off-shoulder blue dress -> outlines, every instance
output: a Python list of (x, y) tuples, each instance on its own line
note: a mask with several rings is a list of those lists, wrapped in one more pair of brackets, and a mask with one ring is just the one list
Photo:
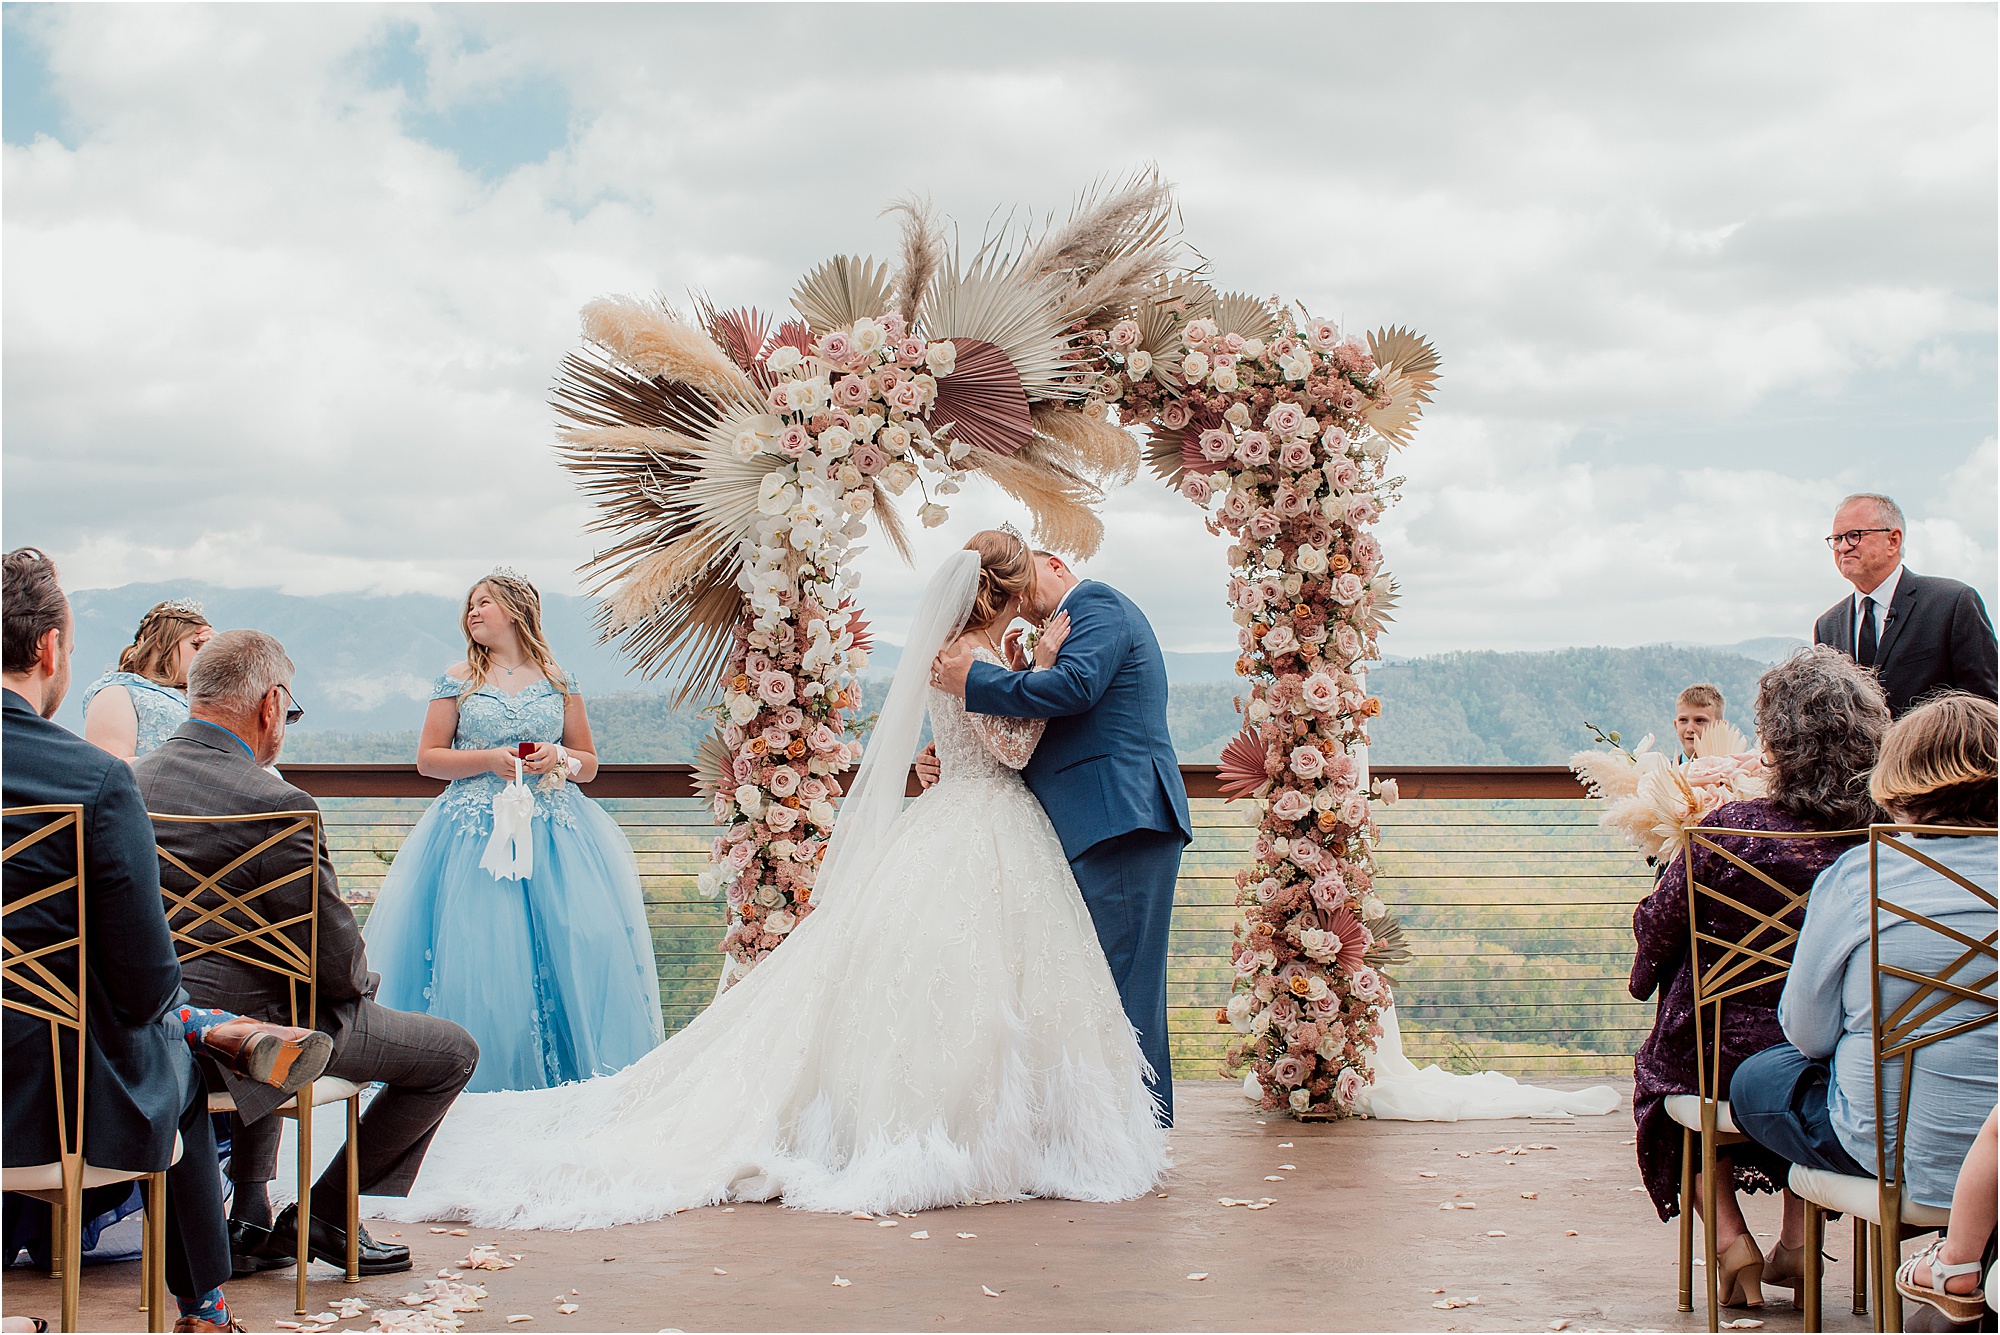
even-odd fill
[[(371, 967), (382, 976), (377, 1001), (390, 1008), (438, 1015), (464, 1026), (479, 1043), (480, 1058), (468, 1090), (479, 1092), (547, 1087), (607, 1074), (638, 1060), (662, 1041), (662, 1015), (655, 961), (633, 851), (616, 821), (572, 784), (546, 790), (530, 776), (535, 803), (532, 876), (501, 881), (479, 866), (492, 832), (492, 801), (507, 781), (486, 773), (453, 781), (406, 838), (382, 884), (363, 931)], [(462, 682), (446, 674), (434, 683), (432, 699), (459, 698), (454, 750), (512, 747), (523, 741), (555, 743), (563, 732), (564, 698), (548, 681), (537, 681), (513, 697), (490, 684), (465, 695)]]

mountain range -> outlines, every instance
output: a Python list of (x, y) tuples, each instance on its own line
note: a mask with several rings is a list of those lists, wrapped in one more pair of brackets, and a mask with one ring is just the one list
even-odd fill
[[(1766, 637), (1723, 646), (1667, 644), (1628, 648), (1576, 648), (1536, 653), (1473, 651), (1414, 658), (1389, 657), (1369, 674), (1369, 688), (1383, 699), (1384, 714), (1372, 727), (1374, 760), (1389, 764), (1552, 764), (1589, 743), (1585, 720), (1634, 740), (1650, 730), (1666, 738), (1678, 690), (1693, 681), (1712, 681), (1726, 694), (1728, 718), (1749, 733), (1755, 680), (1761, 670), (1801, 642), (1783, 637)], [(408, 762), (431, 682), (445, 666), (463, 657), (456, 599), (429, 595), (289, 595), (270, 590), (182, 584), (137, 584), (73, 594), (77, 630), (76, 683), (57, 720), (80, 731), (82, 688), (113, 664), (145, 609), (165, 597), (197, 597), (217, 626), (257, 626), (282, 639), (297, 666), (296, 694), (308, 713), (287, 744), (287, 760)], [(687, 761), (710, 724), (691, 707), (673, 708), (664, 682), (639, 680), (616, 650), (597, 642), (590, 599), (554, 594), (544, 600), (544, 625), (558, 658), (577, 678), (588, 700), (601, 755), (611, 761)], [(1169, 720), (1177, 751), (1189, 763), (1212, 761), (1240, 724), (1233, 700), (1242, 693), (1232, 652), (1166, 652), (1172, 691)], [(877, 704), (901, 656), (897, 645), (882, 643), (872, 655), (868, 682), (871, 704)]]

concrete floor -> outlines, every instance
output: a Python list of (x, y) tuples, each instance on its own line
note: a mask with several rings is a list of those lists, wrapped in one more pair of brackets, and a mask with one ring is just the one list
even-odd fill
[[(1675, 1311), (1675, 1228), (1660, 1223), (1637, 1183), (1628, 1113), (1568, 1122), (1348, 1123), (1308, 1126), (1253, 1111), (1230, 1082), (1180, 1082), (1182, 1118), (1174, 1137), (1175, 1167), (1162, 1195), (1116, 1206), (1037, 1201), (926, 1212), (893, 1225), (751, 1205), (692, 1212), (661, 1222), (590, 1233), (431, 1233), (425, 1226), (379, 1225), (414, 1248), (416, 1273), (346, 1286), (335, 1269), (315, 1264), (310, 1290), (316, 1313), (345, 1297), (389, 1308), (444, 1268), (487, 1287), (482, 1311), (462, 1314), (466, 1330), (1206, 1330), (1295, 1329), (1427, 1331), (1589, 1329), (1704, 1330), (1706, 1314)], [(135, 1265), (92, 1267), (85, 1278), (85, 1329), (140, 1330)], [(288, 1270), (231, 1283), (228, 1296), (239, 1319), (260, 1332), (294, 1319)], [(1849, 1311), (1851, 1231), (1831, 1228), (1826, 1330), (1867, 1330)], [(55, 1293), (46, 1278), (15, 1270), (4, 1281), (6, 1313), (55, 1315)], [(1766, 1333), (1801, 1329), (1788, 1291), (1771, 1288), (1759, 1313)], [(522, 1258), (511, 1270), (464, 1272), (457, 1263), (481, 1242)], [(1776, 1229), (1776, 1200), (1757, 1196), (1746, 1205), (1755, 1227)], [(1277, 1198), (1263, 1211), (1219, 1205), (1222, 1198)], [(372, 1311), (335, 1327), (369, 1329)], [(1437, 1308), (1452, 1298), (1477, 1298), (1469, 1307)]]

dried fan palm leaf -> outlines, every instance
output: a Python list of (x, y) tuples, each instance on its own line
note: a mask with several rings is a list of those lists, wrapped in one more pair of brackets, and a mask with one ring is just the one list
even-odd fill
[(1044, 449), (1053, 457), (1059, 457), (1070, 469), (1093, 479), (1102, 488), (1107, 490), (1127, 484), (1137, 475), (1140, 459), (1139, 445), (1129, 433), (1115, 425), (1081, 412), (1046, 404), (1036, 406), (1032, 413), (1034, 431), (1044, 439)]
[(901, 240), (901, 262), (894, 282), (893, 307), (911, 331), (918, 328), (923, 302), (942, 260), (943, 244), (930, 202), (913, 197), (893, 203), (885, 213), (901, 213), (903, 217)]
[(1368, 929), (1373, 939), (1363, 956), (1363, 962), (1369, 967), (1384, 973), (1391, 969), (1412, 962), (1414, 953), (1399, 919), (1393, 916), (1384, 916)]
[(936, 399), (928, 417), (934, 431), (950, 424), (953, 439), (965, 441), (977, 449), (1011, 455), (1034, 438), (1029, 403), (1014, 363), (1001, 348), (980, 339), (955, 337), (957, 356), (954, 371), (938, 381)]
[(1241, 293), (1223, 293), (1216, 299), (1212, 315), (1220, 335), (1238, 334), (1247, 340), (1254, 338), (1268, 341), (1276, 336), (1280, 328), (1278, 312), (1266, 301)]
[(1718, 720), (1708, 724), (1696, 734), (1691, 759), (1740, 755), (1751, 751), (1751, 744), (1740, 730), (1725, 720)]
[(779, 347), (790, 346), (803, 353), (812, 352), (813, 337), (809, 328), (804, 322), (797, 320), (788, 320), (780, 325), (773, 337), (767, 356)]
[(1406, 446), (1439, 375), (1440, 358), (1426, 340), (1406, 329), (1394, 328), (1369, 334), (1369, 346), (1379, 370), (1375, 388), (1377, 399), (1361, 411), (1362, 420), (1379, 436), (1397, 448)]
[(1225, 745), (1218, 759), (1218, 787), (1224, 798), (1230, 800), (1255, 796), (1267, 786), (1271, 777), (1267, 768), (1270, 760), (1268, 748), (1255, 730), (1246, 728)]
[(851, 647), (866, 653), (872, 652), (874, 645), (872, 627), (863, 615), (860, 608), (851, 597), (844, 597), (838, 606), (849, 613), (846, 629), (852, 640)]
[(711, 802), (717, 792), (733, 790), (733, 758), (728, 748), (716, 733), (712, 732), (703, 738), (697, 749), (692, 766), (692, 779), (696, 795), (705, 802)]
[(1025, 273), (1017, 262), (997, 260), (988, 249), (962, 269), (956, 256), (948, 257), (938, 271), (925, 304), (925, 335), (931, 339), (974, 340), (995, 345), (1013, 366), (1029, 401), (1061, 397), (1070, 359), (1067, 325), (1058, 308), (1061, 288), (1059, 279)]
[(1032, 537), (1038, 546), (1079, 559), (1088, 559), (1101, 545), (1104, 527), (1092, 507), (1101, 502), (1102, 492), (1089, 481), (1039, 453), (1038, 440), (1013, 454), (1002, 454), (976, 447), (965, 457), (964, 466), (988, 478), (1028, 508), (1033, 521)]
[(1363, 965), (1369, 942), (1368, 930), (1349, 908), (1342, 907), (1335, 910), (1325, 921), (1325, 929), (1333, 933), (1341, 943), (1334, 963), (1343, 971), (1350, 975)]
[(858, 318), (876, 318), (892, 310), (892, 276), (887, 267), (870, 258), (837, 255), (817, 266), (800, 281), (791, 300), (815, 336), (853, 324)]
[(619, 362), (645, 376), (658, 377), (717, 397), (755, 393), (747, 376), (705, 332), (681, 321), (669, 307), (625, 297), (606, 297), (588, 303), (580, 312), (584, 336), (612, 354)]
[(1384, 572), (1377, 574), (1370, 583), (1375, 590), (1375, 598), (1368, 619), (1371, 635), (1380, 635), (1394, 619), (1392, 613), (1400, 601), (1399, 589), (1392, 577)]
[(770, 344), (771, 326), (769, 317), (754, 307), (719, 312), (704, 298), (696, 298), (696, 309), (704, 327), (713, 341), (742, 369), (749, 374), (760, 390), (769, 389), (770, 377), (761, 364)]
[(1187, 428), (1173, 429), (1156, 426), (1150, 429), (1144, 455), (1148, 468), (1170, 487), (1178, 487), (1182, 477), (1188, 470), (1188, 451), (1192, 445), (1193, 435)]
[(713, 399), (689, 387), (641, 375), (611, 361), (607, 354), (594, 349), (566, 356), (556, 385), (552, 405), (561, 416), (585, 428), (637, 427), (661, 430), (699, 438), (722, 412)]
[(1140, 301), (1135, 318), (1140, 327), (1139, 347), (1152, 357), (1151, 377), (1164, 386), (1173, 387), (1180, 383), (1178, 364), (1183, 351), (1180, 330), (1188, 320), (1212, 316), (1217, 298), (1215, 290), (1203, 281), (1185, 277), (1164, 279), (1149, 288)]

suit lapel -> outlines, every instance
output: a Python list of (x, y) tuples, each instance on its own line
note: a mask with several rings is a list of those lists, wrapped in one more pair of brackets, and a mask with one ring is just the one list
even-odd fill
[(1917, 577), (1905, 567), (1884, 623), (1876, 657), (1877, 668), (1886, 664), (1904, 628), (1912, 618), (1912, 604), (1917, 595)]

